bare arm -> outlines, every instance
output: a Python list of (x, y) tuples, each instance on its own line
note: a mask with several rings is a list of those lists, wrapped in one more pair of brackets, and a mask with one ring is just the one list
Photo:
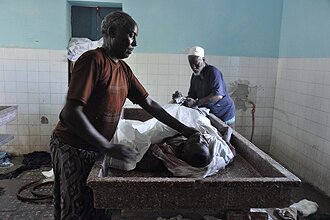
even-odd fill
[(110, 153), (113, 157), (124, 160), (131, 159), (135, 158), (137, 152), (133, 149), (129, 148), (126, 146), (118, 144), (112, 144), (100, 133), (96, 129), (90, 122), (86, 116), (83, 111), (83, 105), (78, 101), (68, 100), (65, 105), (61, 112), (60, 117), (61, 121), (72, 130), (81, 138), (91, 145), (96, 147), (100, 151)]
[(212, 94), (214, 93), (212, 93), (207, 96), (203, 98), (196, 100), (188, 97), (186, 98), (186, 102), (185, 104), (189, 107), (196, 107), (207, 104), (214, 103), (218, 101), (223, 98), (223, 96)]
[(149, 97), (148, 96), (145, 100), (140, 103), (140, 106), (150, 114), (154, 116), (157, 119), (170, 127), (174, 129), (186, 137), (190, 137), (190, 136), (198, 131), (192, 128), (188, 127), (173, 117), (168, 113), (156, 102)]

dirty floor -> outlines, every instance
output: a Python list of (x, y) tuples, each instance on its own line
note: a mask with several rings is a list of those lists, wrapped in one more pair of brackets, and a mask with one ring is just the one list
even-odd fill
[[(40, 171), (47, 171), (51, 168), (44, 167), (42, 168), (25, 171), (15, 178), (0, 180), (0, 220), (36, 220), (34, 219), (42, 220), (47, 220), (54, 219), (52, 212), (53, 212), (51, 200), (47, 199), (39, 201), (20, 201), (16, 195), (19, 189), (23, 186), (34, 181), (44, 178)], [(293, 192), (292, 203), (298, 202), (303, 199), (307, 199), (318, 203), (319, 205), (318, 214), (330, 214), (330, 198), (319, 192), (310, 185), (304, 182), (301, 187)], [(52, 185), (46, 184), (32, 190), (32, 192), (40, 196), (46, 196), (51, 194)], [(11, 160), (15, 165), (9, 168), (0, 168), (0, 174), (6, 173), (15, 169), (21, 165), (22, 158), (16, 157)], [(20, 195), (25, 198), (36, 198), (31, 193), (30, 188), (27, 190), (23, 190)], [(273, 209), (267, 209), (268, 212), (273, 220), (277, 220), (276, 216), (273, 215)]]

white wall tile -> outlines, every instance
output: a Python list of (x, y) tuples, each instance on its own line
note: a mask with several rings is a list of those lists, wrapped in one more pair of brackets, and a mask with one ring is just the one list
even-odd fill
[[(49, 74), (50, 80), (50, 82), (62, 82), (63, 80), (63, 75), (64, 75), (66, 74), (64, 74), (61, 72), (51, 72), (53, 73)], [(66, 75), (65, 80), (67, 80), (67, 75)]]
[(17, 102), (17, 96), (16, 92), (12, 93), (13, 92), (8, 92), (4, 93), (5, 95), (5, 103), (7, 104), (11, 104), (15, 105)]
[(62, 67), (62, 65), (60, 65), (64, 62), (55, 61), (51, 61), (49, 65), (50, 71), (51, 72), (60, 72)]
[(6, 82), (4, 91), (7, 93), (16, 93), (16, 82)]
[(39, 146), (40, 144), (40, 136), (39, 135), (37, 136), (29, 135), (30, 139), (29, 137), (29, 145), (32, 146)]
[(47, 101), (49, 102), (46, 104), (40, 104), (39, 107), (39, 113), (41, 114), (45, 114), (50, 115), (51, 113), (51, 105), (49, 104), (47, 104), (51, 102)]
[(41, 71), (43, 72), (38, 72), (38, 82), (48, 82), (50, 81), (50, 77), (51, 73), (46, 71)]
[(39, 93), (29, 93), (28, 96), (28, 103), (31, 104), (38, 104), (39, 102), (39, 98), (40, 100), (39, 95)]
[(51, 93), (60, 94), (62, 93), (62, 84), (60, 83), (50, 83), (50, 89)]
[(4, 58), (4, 48), (0, 48), (0, 59), (3, 60)]
[(144, 64), (148, 63), (148, 55), (146, 54), (135, 54), (136, 56), (136, 63), (139, 64), (143, 63)]
[(158, 77), (158, 75), (154, 74), (148, 74), (147, 77), (148, 77), (147, 80), (147, 84), (150, 85), (157, 86), (159, 82)]
[(172, 65), (176, 65), (180, 64), (180, 55), (178, 54), (169, 54), (169, 63)]
[(19, 82), (27, 82), (28, 80), (28, 72), (24, 71), (15, 71), (16, 73), (16, 81)]
[(19, 125), (18, 128), (18, 135), (22, 135), (25, 136), (29, 135), (29, 132), (28, 125)]
[(21, 115), (17, 115), (17, 123), (21, 125), (27, 125), (28, 123), (28, 114), (19, 114)]
[(125, 59), (125, 63), (126, 61), (129, 65), (137, 63), (136, 62), (136, 56), (135, 51), (134, 53), (129, 56), (129, 57)]
[(39, 60), (38, 65), (38, 70), (41, 72), (49, 72), (50, 70), (50, 61), (46, 60)]
[(2, 70), (0, 70), (0, 82), (4, 82), (5, 77), (4, 76), (4, 71)]
[[(328, 122), (329, 114), (329, 99), (325, 92), (330, 79), (325, 73), (321, 72), (330, 60), (330, 59), (300, 59), (280, 59), (279, 72), (277, 76), (276, 103), (278, 104), (275, 108), (281, 109), (286, 117), (281, 118), (279, 114), (274, 114), (273, 129), (273, 137), (271, 148), (271, 153), (277, 156), (280, 161), (287, 164), (295, 172), (296, 172), (307, 181), (316, 184), (317, 187), (329, 194), (328, 188), (329, 182), (324, 182), (325, 174), (319, 170), (324, 170), (325, 161), (330, 161), (330, 154), (325, 152), (329, 147), (328, 139), (330, 135)], [(295, 153), (286, 157), (282, 156), (287, 152), (282, 153), (279, 151), (281, 143), (276, 143), (275, 138), (283, 138), (283, 134), (276, 132), (284, 129), (285, 134), (289, 136), (299, 147), (295, 149)], [(290, 163), (293, 159), (299, 163), (301, 167), (308, 167), (306, 171)], [(299, 160), (295, 160), (296, 155), (306, 155), (303, 161), (299, 156)], [(289, 87), (292, 82), (296, 83), (296, 89)], [(285, 143), (287, 148), (292, 148), (292, 143)], [(289, 84), (288, 79), (292, 81)], [(293, 130), (292, 126), (295, 126)]]
[(5, 59), (2, 61), (3, 66), (3, 70), (15, 70), (15, 66), (16, 66), (15, 60), (11, 60)]
[(28, 106), (28, 111), (29, 115), (32, 115), (39, 114), (39, 104), (33, 104), (29, 103)]
[(158, 70), (159, 70), (159, 74), (162, 75), (168, 76), (169, 74), (169, 65), (161, 64), (160, 63)]
[(38, 91), (41, 93), (50, 93), (51, 89), (50, 88), (50, 83), (48, 82), (41, 82), (39, 83), (38, 84)]
[(59, 94), (53, 93), (55, 94), (51, 94), (50, 97), (50, 104), (61, 104), (62, 102), (61, 96)]
[(23, 114), (28, 114), (28, 104), (19, 104), (17, 109), (18, 115)]
[(161, 75), (160, 73), (157, 77), (158, 81), (158, 84), (162, 86), (166, 86), (166, 88), (165, 92), (167, 92), (167, 85), (169, 85), (169, 81), (172, 81), (170, 80), (168, 75)]
[(15, 70), (20, 70), (20, 71), (24, 70), (24, 72), (27, 68), (28, 67), (27, 60), (16, 60), (15, 63)]
[[(159, 65), (156, 63), (149, 63), (151, 64), (144, 65), (140, 65), (139, 69), (141, 69), (140, 73), (141, 72), (142, 73), (154, 74), (158, 74), (159, 72)], [(147, 67), (147, 70), (143, 69), (146, 67)]]
[(159, 58), (158, 54), (149, 54), (145, 55), (147, 58), (147, 63), (150, 64), (157, 64), (158, 66), (159, 62)]
[(28, 82), (38, 82), (39, 80), (39, 72), (34, 72), (30, 71), (32, 72), (28, 72), (28, 80), (27, 78)]
[(28, 60), (27, 63), (27, 70), (30, 71), (35, 71), (35, 72), (39, 70), (39, 64), (37, 60)]
[(4, 78), (5, 82), (16, 82), (16, 71), (6, 70), (2, 73), (4, 74)]
[(38, 50), (34, 49), (28, 49), (26, 50), (27, 56), (27, 60), (38, 60)]
[(42, 60), (49, 61), (50, 59), (50, 51), (46, 49), (39, 49), (37, 50), (38, 56), (38, 60)]
[(36, 82), (28, 82), (28, 92), (31, 93), (37, 93), (39, 90), (39, 84)]
[(67, 62), (66, 50), (52, 50), (50, 51), (49, 52), (50, 60), (53, 60), (61, 62)]
[(167, 64), (168, 66), (169, 62), (169, 56), (171, 55), (167, 54), (159, 54), (158, 58), (159, 64)]
[[(286, 59), (246, 57), (208, 56), (206, 61), (218, 67), (222, 71), (228, 86), (232, 88), (239, 83), (247, 83), (249, 87), (249, 98), (255, 102), (257, 107), (255, 112), (256, 120), (253, 142), (263, 150), (268, 150), (279, 158), (281, 162), (300, 174), (299, 175), (311, 181), (315, 178), (321, 189), (329, 192), (328, 182), (323, 182), (330, 179), (330, 175), (323, 174), (325, 170), (329, 171), (328, 164), (323, 165), (330, 160), (330, 128), (330, 100), (328, 95), (330, 91), (330, 58), (314, 59), (304, 58)], [(13, 143), (5, 147), (10, 150), (12, 146), (19, 147), (22, 152), (42, 148), (48, 149), (48, 143), (51, 131), (57, 122), (59, 113), (63, 106), (66, 97), (68, 76), (67, 71), (66, 50), (23, 49), (19, 48), (0, 48), (0, 102), (7, 104), (18, 104), (18, 120), (4, 127), (15, 134), (21, 133)], [(172, 93), (177, 90), (187, 95), (191, 75), (191, 71), (186, 54), (168, 54), (134, 53), (126, 60), (150, 94), (152, 98), (162, 104), (166, 104), (171, 98)], [(247, 111), (238, 110), (236, 126), (239, 132), (249, 138), (251, 134), (251, 106), (247, 105)], [(44, 114), (49, 120), (49, 124), (40, 126), (40, 118)], [(322, 158), (322, 163), (309, 155)], [(127, 101), (126, 106), (138, 107)]]
[(32, 136), (39, 136), (41, 132), (40, 131), (40, 125), (38, 124), (33, 125), (33, 124), (31, 125), (30, 123), (29, 128), (29, 135)]
[(3, 48), (3, 58), (6, 59), (16, 59), (16, 57), (15, 48)]
[(45, 135), (47, 136), (41, 136), (40, 139), (40, 145), (43, 146), (48, 146), (50, 142), (51, 136), (49, 135)]
[(54, 115), (57, 119), (57, 116), (60, 112), (63, 107), (63, 104), (52, 104), (51, 107), (51, 115)]
[[(21, 146), (28, 146), (29, 144), (29, 136), (27, 135), (19, 135), (18, 138), (18, 144)], [(17, 153), (18, 155), (21, 153)]]
[[(51, 95), (48, 93), (40, 93), (39, 98), (39, 103), (42, 104), (50, 104), (51, 102)], [(59, 98), (60, 100), (61, 98), (61, 97), (57, 95)]]

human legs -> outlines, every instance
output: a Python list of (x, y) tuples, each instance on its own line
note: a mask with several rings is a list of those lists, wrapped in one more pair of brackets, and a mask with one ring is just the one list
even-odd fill
[(95, 158), (97, 153), (90, 151), (78, 149), (66, 144), (59, 142), (57, 138), (53, 135), (50, 142), (50, 146), (53, 164), (54, 176), (54, 189), (53, 193), (54, 197), (54, 216), (56, 220), (65, 219), (105, 219), (104, 214), (104, 210), (98, 210), (93, 207), (93, 197), (92, 190), (87, 185), (86, 181), (88, 176), (95, 161)]

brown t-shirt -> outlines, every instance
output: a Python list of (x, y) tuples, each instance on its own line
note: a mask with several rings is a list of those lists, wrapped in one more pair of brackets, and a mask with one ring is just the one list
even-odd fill
[[(148, 96), (147, 92), (135, 76), (130, 68), (124, 61), (120, 60), (117, 64), (106, 54), (104, 48), (96, 48), (98, 49), (88, 51), (81, 55), (75, 64), (71, 77), (69, 88), (67, 95), (67, 99), (72, 100), (78, 100), (85, 104), (83, 111), (91, 122), (100, 133), (110, 141), (114, 134), (120, 118), (121, 111), (126, 99), (129, 98), (133, 103), (138, 104)], [(91, 144), (86, 142), (80, 137), (76, 135), (75, 131), (70, 130), (65, 124), (59, 121), (54, 132), (61, 142), (69, 144), (80, 148), (91, 149), (95, 149)]]

